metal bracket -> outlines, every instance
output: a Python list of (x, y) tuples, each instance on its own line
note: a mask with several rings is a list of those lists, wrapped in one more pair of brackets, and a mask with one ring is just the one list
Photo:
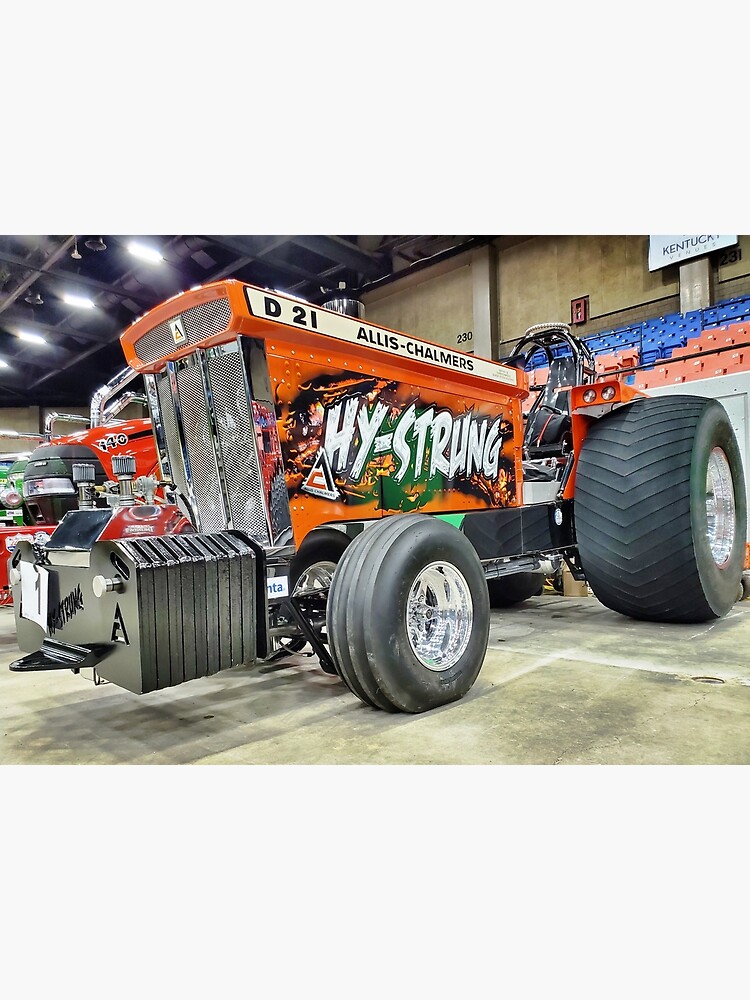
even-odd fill
[[(327, 674), (339, 674), (335, 664), (326, 646), (322, 640), (319, 632), (315, 630), (301, 608), (299, 597), (291, 596), (280, 602), (280, 608), (289, 613), (308, 642), (312, 647), (320, 662), (321, 667)], [(322, 590), (315, 593), (322, 594)]]
[(84, 667), (93, 667), (106, 657), (111, 650), (113, 644), (92, 644), (78, 646), (61, 642), (47, 637), (38, 650), (10, 663), (9, 669), (14, 672), (72, 669), (74, 673)]
[(574, 579), (579, 582), (582, 582), (586, 580), (586, 576), (580, 563), (577, 551), (571, 551), (563, 553), (563, 557)]
[(562, 500), (568, 482), (574, 466), (576, 455), (571, 451), (567, 456), (562, 475), (560, 480), (560, 484), (557, 496), (558, 500)]
[(515, 558), (506, 558), (502, 560), (489, 560), (482, 562), (486, 580), (492, 580), (522, 572), (536, 572), (540, 567), (540, 556), (535, 554), (528, 556), (523, 556)]

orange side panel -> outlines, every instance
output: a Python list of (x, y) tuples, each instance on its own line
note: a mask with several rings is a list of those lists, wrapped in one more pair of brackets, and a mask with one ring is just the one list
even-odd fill
[(400, 381), (383, 374), (345, 372), (334, 353), (324, 366), (318, 360), (300, 361), (269, 353), (269, 370), (279, 417), (278, 424), (296, 543), (316, 526), (333, 521), (370, 519), (398, 512), (454, 513), (519, 504), (522, 446), (520, 401), (513, 399), (501, 406), (464, 394), (458, 395), (448, 387)]

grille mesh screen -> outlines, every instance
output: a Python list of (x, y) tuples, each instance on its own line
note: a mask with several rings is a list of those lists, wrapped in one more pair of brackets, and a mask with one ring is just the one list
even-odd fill
[(161, 418), (172, 477), (177, 489), (184, 497), (188, 498), (187, 478), (178, 433), (173, 400), (171, 395), (168, 372), (158, 378), (157, 389)]
[(190, 357), (169, 363), (169, 370), (156, 378), (163, 433), (175, 483), (179, 491), (189, 500), (197, 530), (208, 532), (225, 530), (230, 524), (265, 546), (278, 544), (290, 531), (291, 523), (282, 459), (272, 404), (250, 402), (245, 374), (245, 356), (237, 343), (203, 350), (197, 349)]
[(222, 494), (217, 465), (211, 437), (210, 423), (201, 368), (198, 364), (179, 368), (176, 375), (180, 406), (182, 411), (182, 428), (190, 462), (193, 493), (197, 504), (201, 531), (206, 532), (223, 530), (227, 527), (222, 499)]
[(233, 527), (243, 531), (262, 544), (269, 544), (269, 534), (264, 507), (263, 487), (260, 476), (252, 423), (245, 384), (242, 355), (237, 351), (226, 353), (208, 352), (208, 367), (213, 403), (213, 411), (222, 454), (223, 466)]
[(202, 303), (189, 309), (175, 317), (158, 325), (146, 333), (135, 345), (135, 353), (140, 360), (147, 363), (153, 362), (174, 353), (178, 346), (175, 342), (169, 323), (181, 318), (186, 340), (182, 344), (196, 344), (209, 336), (223, 331), (227, 326), (231, 317), (231, 308), (226, 298), (219, 298)]

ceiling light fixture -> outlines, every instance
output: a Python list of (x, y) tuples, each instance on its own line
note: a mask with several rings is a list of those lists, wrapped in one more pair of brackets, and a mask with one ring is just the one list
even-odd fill
[(78, 252), (77, 235), (74, 238), (74, 248), (71, 253), (71, 257), (76, 260), (82, 259), (82, 255)]
[(29, 291), (24, 300), (28, 304), (32, 306), (39, 306), (43, 305), (43, 300), (39, 292), (35, 292)]
[(96, 239), (91, 238), (85, 241), (85, 246), (90, 249), (94, 251), (102, 251), (107, 249), (106, 245), (103, 241), (101, 236)]
[(27, 331), (19, 331), (17, 335), (21, 340), (32, 343), (45, 344), (47, 343), (46, 339), (39, 334)]
[(154, 263), (162, 262), (164, 258), (158, 250), (136, 242), (130, 242), (127, 248), (130, 253), (135, 256), (144, 260)]
[(81, 308), (89, 309), (94, 307), (94, 302), (86, 297), (73, 294), (66, 294), (63, 295), (63, 300), (66, 304)]

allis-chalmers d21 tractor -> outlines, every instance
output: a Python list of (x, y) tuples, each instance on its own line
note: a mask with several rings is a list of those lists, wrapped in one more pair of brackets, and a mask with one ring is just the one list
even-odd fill
[[(121, 505), (116, 509), (80, 509), (67, 514), (44, 548), (20, 541), (10, 564), (19, 645), (30, 653), (10, 666), (17, 670), (93, 667), (99, 676), (136, 693), (150, 692), (268, 656), (276, 643), (311, 644), (324, 670), (337, 673), (363, 703), (385, 710), (418, 713), (460, 698), (473, 686), (486, 653), (491, 604), (514, 603), (534, 594), (548, 565), (563, 560), (608, 608), (637, 619), (694, 623), (724, 616), (735, 601), (745, 558), (746, 505), (740, 454), (723, 406), (694, 396), (650, 398), (613, 379), (596, 381), (592, 356), (564, 325), (532, 327), (503, 365), (465, 354), (236, 281), (222, 281), (176, 296), (138, 320), (120, 338), (129, 365), (144, 376), (164, 477), (174, 484), (176, 505), (137, 504), (131, 495), (132, 459), (115, 456)], [(549, 358), (550, 376), (524, 424), (520, 407), (528, 392), (524, 366), (541, 349)]]

